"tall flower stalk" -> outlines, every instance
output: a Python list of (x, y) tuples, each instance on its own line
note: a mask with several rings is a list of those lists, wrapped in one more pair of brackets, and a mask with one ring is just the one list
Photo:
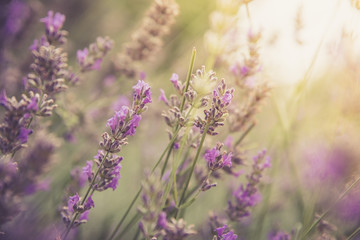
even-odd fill
[[(118, 181), (120, 177), (121, 162), (122, 158), (115, 154), (121, 151), (122, 146), (127, 144), (127, 137), (134, 135), (141, 119), (141, 115), (147, 108), (147, 104), (152, 102), (151, 95), (150, 86), (140, 79), (133, 89), (134, 90), (132, 107), (123, 106), (113, 117), (108, 120), (107, 126), (110, 127), (110, 133), (106, 132), (102, 133), (102, 141), (99, 142), (100, 147), (98, 154), (93, 158), (97, 166), (95, 172), (93, 170), (92, 172), (93, 162), (89, 160), (83, 170), (83, 171), (88, 177), (90, 184), (83, 198), (81, 199), (78, 194), (69, 198), (68, 205), (62, 208), (62, 216), (67, 228), (64, 234), (64, 240), (71, 229), (87, 221), (87, 217), (88, 211), (94, 204), (91, 197), (95, 191), (103, 191), (109, 188), (115, 190), (118, 185)], [(79, 219), (76, 218), (80, 215)]]

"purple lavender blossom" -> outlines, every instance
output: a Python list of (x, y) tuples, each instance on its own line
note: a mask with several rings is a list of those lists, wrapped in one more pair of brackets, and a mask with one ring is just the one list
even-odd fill
[(22, 144), (27, 143), (28, 139), (28, 137), (31, 133), (32, 134), (33, 131), (30, 129), (24, 128), (26, 127), (21, 127), (19, 132), (18, 139)]
[(69, 211), (74, 212), (74, 206), (78, 203), (80, 198), (79, 197), (78, 193), (77, 193), (74, 195), (69, 197), (68, 204), (67, 204)]
[(169, 105), (168, 99), (166, 97), (165, 93), (163, 89), (160, 89), (160, 92), (159, 101), (163, 101), (166, 105)]
[(107, 184), (105, 188), (112, 188), (113, 190), (113, 191), (117, 188), (119, 179), (120, 179), (121, 175), (120, 174), (121, 166), (120, 164), (116, 166), (115, 166), (112, 171), (111, 174), (114, 176), (111, 181)]
[(84, 48), (84, 50), (78, 50), (77, 53), (77, 60), (80, 65), (85, 65), (85, 61), (86, 59), (89, 54), (89, 52), (87, 48)]
[(120, 110), (116, 112), (114, 116), (108, 120), (107, 125), (107, 126), (111, 128), (113, 136), (114, 135), (116, 135), (116, 131), (124, 125), (124, 121), (127, 116), (129, 112), (129, 107), (125, 106), (122, 106)]
[(65, 19), (65, 15), (63, 15), (59, 13), (55, 13), (55, 16), (53, 11), (49, 11), (47, 17), (40, 19), (41, 22), (45, 23), (45, 25), (48, 31), (52, 32), (54, 31), (58, 31), (63, 26)]
[(207, 133), (211, 135), (217, 135), (216, 128), (224, 125), (224, 122), (227, 111), (228, 113), (227, 107), (230, 103), (233, 97), (234, 88), (228, 89), (225, 83), (225, 79), (222, 79), (221, 84), (216, 88), (218, 89), (213, 90), (212, 103), (211, 108), (204, 110), (205, 118), (198, 117), (195, 121), (194, 126), (200, 128), (201, 134), (205, 130), (205, 126), (208, 125)]
[(284, 232), (280, 231), (278, 231), (278, 232), (270, 234), (268, 238), (268, 240), (291, 240), (291, 236), (288, 234)]
[(90, 212), (90, 210), (85, 211), (84, 213), (80, 214), (79, 219), (79, 221), (88, 221), (88, 216)]
[(266, 151), (264, 150), (258, 153), (253, 159), (252, 172), (246, 176), (248, 182), (246, 186), (242, 185), (233, 192), (233, 195), (236, 202), (228, 201), (228, 207), (227, 212), (230, 219), (234, 221), (239, 221), (245, 217), (249, 216), (251, 207), (255, 206), (260, 200), (260, 196), (261, 196), (258, 192), (257, 186), (260, 182), (261, 176), (262, 178), (262, 173), (266, 168), (270, 167), (270, 161), (269, 157), (266, 157)]
[(108, 37), (102, 38), (103, 37), (98, 37), (95, 42), (90, 44), (88, 48), (84, 48), (83, 50), (78, 50), (77, 53), (77, 62), (79, 63), (82, 72), (85, 72), (93, 70), (99, 70), (103, 59), (108, 52), (112, 49), (113, 45), (113, 41)]
[(227, 227), (227, 225), (223, 225), (225, 226), (215, 229), (215, 230), (217, 234), (216, 239), (219, 240), (236, 240), (238, 236), (231, 230), (232, 231), (226, 231)]
[(134, 114), (132, 118), (129, 123), (129, 129), (126, 133), (127, 136), (133, 136), (135, 133), (136, 128), (139, 126), (139, 123), (141, 119), (141, 115)]
[(181, 81), (180, 83), (178, 74), (174, 73), (173, 73), (170, 79), (170, 80), (174, 86), (176, 88), (174, 89), (181, 90)]
[(140, 100), (140, 99), (142, 100), (141, 103), (142, 104), (152, 103), (151, 97), (151, 93), (149, 84), (142, 80), (139, 80), (137, 84), (133, 87), (134, 93), (134, 102), (136, 102)]
[(31, 99), (31, 103), (27, 106), (27, 109), (31, 111), (35, 111), (35, 112), (39, 110), (37, 99), (36, 97), (32, 97)]
[(87, 200), (84, 206), (85, 209), (90, 209), (95, 207), (94, 200), (93, 202), (92, 195), (90, 195)]
[(0, 97), (0, 104), (6, 108), (8, 108), (8, 97), (7, 97), (5, 89), (4, 88), (1, 92)]
[(231, 167), (232, 165), (231, 161), (232, 155), (232, 153), (231, 152), (227, 154), (226, 152), (221, 153), (220, 151), (223, 145), (222, 143), (218, 143), (215, 147), (210, 150), (207, 150), (204, 156), (209, 168), (214, 171), (218, 169), (225, 167), (223, 166)]
[(158, 217), (157, 223), (156, 226), (157, 229), (166, 229), (168, 225), (167, 218), (166, 218), (167, 216), (165, 212), (161, 212)]
[(89, 180), (92, 176), (92, 170), (93, 162), (91, 161), (87, 161), (87, 163), (85, 167), (83, 167), (83, 173), (87, 175), (87, 176)]

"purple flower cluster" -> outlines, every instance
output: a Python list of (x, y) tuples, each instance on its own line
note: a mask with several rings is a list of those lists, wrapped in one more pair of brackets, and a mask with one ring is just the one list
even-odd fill
[(217, 240), (236, 240), (238, 236), (231, 230), (232, 231), (226, 231), (227, 227), (227, 225), (223, 225), (225, 226), (218, 228), (215, 230), (217, 234), (216, 239)]
[[(99, 173), (92, 188), (98, 191), (103, 191), (109, 188), (115, 190), (118, 185), (118, 181), (120, 178), (120, 173), (121, 167), (120, 163), (123, 158), (111, 153), (106, 154), (103, 150), (99, 150), (97, 155), (94, 158), (97, 168), (101, 166)], [(83, 169), (83, 173), (88, 177), (88, 181), (91, 182), (94, 177), (94, 172), (92, 172), (92, 168), (93, 162), (91, 161), (87, 161), (87, 165)], [(103, 165), (101, 163), (104, 161)]]
[(65, 17), (63, 14), (57, 13), (59, 12), (55, 13), (55, 15), (53, 11), (49, 11), (47, 17), (41, 19), (40, 21), (44, 23), (46, 28), (46, 35), (47, 41), (51, 44), (64, 44), (66, 41), (67, 31), (63, 30), (62, 29), (63, 25), (65, 21)]
[(10, 98), (6, 96), (5, 90), (1, 92), (0, 99), (0, 105), (5, 109), (4, 122), (0, 124), (0, 149), (3, 155), (7, 154), (14, 153), (21, 148), (25, 147), (28, 140), (28, 136), (32, 133), (32, 130), (28, 128), (30, 124), (35, 115), (40, 116), (47, 116), (51, 115), (52, 110), (56, 107), (52, 99), (48, 99), (47, 95), (44, 95), (40, 101), (40, 95), (31, 91), (30, 90), (29, 95), (23, 94), (21, 100), (17, 101), (15, 97)]
[(246, 176), (248, 181), (247, 186), (242, 185), (232, 193), (235, 199), (235, 202), (229, 201), (228, 204), (227, 213), (230, 219), (234, 221), (240, 221), (241, 219), (250, 215), (250, 208), (257, 204), (259, 201), (260, 196), (258, 192), (257, 186), (259, 183), (262, 176), (262, 173), (265, 169), (270, 167), (270, 161), (269, 157), (266, 157), (266, 151), (264, 150), (257, 154), (253, 159), (254, 162), (252, 166), (252, 172)]
[(204, 156), (209, 168), (210, 169), (214, 171), (223, 168), (224, 166), (231, 167), (232, 165), (231, 161), (232, 155), (231, 151), (230, 153), (223, 152), (221, 155), (221, 149), (223, 145), (222, 143), (218, 143), (215, 147), (210, 150), (207, 150)]
[(94, 70), (98, 70), (100, 69), (100, 65), (102, 61), (104, 56), (112, 49), (113, 45), (113, 41), (108, 37), (102, 38), (104, 37), (98, 37), (95, 43), (91, 43), (89, 47), (82, 50), (78, 50), (77, 53), (77, 60), (81, 68), (81, 71), (84, 72)]
[(15, 217), (23, 208), (24, 204), (21, 199), (26, 195), (30, 195), (42, 190), (48, 190), (49, 186), (49, 182), (47, 179), (43, 180), (39, 178), (45, 171), (46, 167), (48, 165), (55, 150), (55, 144), (51, 139), (47, 132), (47, 136), (40, 134), (34, 141), (34, 145), (27, 154), (23, 155), (19, 163), (15, 163), (4, 157), (0, 159), (0, 226)]
[(95, 207), (94, 202), (92, 199), (92, 195), (91, 195), (87, 198), (86, 202), (82, 204), (82, 203), (81, 199), (77, 193), (73, 196), (70, 196), (68, 201), (67, 206), (63, 207), (61, 213), (63, 220), (67, 227), (70, 223), (74, 213), (76, 213), (80, 214), (79, 219), (75, 220), (72, 227), (76, 227), (88, 221), (88, 215), (91, 208)]
[[(140, 114), (146, 110), (146, 106), (145, 105), (152, 102), (151, 95), (150, 86), (142, 80), (139, 80), (137, 84), (133, 87), (134, 93), (132, 108), (124, 106), (118, 111), (117, 111), (113, 117), (109, 119), (107, 125), (111, 130), (110, 134), (106, 132), (102, 135), (103, 139), (100, 143), (101, 149), (95, 157), (95, 161), (98, 166), (104, 161), (100, 171), (101, 181), (96, 181), (96, 183), (93, 187), (97, 190), (104, 190), (110, 187), (115, 190), (118, 180), (120, 177), (120, 168), (121, 170), (120, 162), (123, 158), (113, 154), (121, 150), (121, 146), (127, 144), (127, 137), (135, 134), (136, 129), (139, 125), (141, 118)], [(92, 164), (89, 160), (86, 167), (83, 168), (83, 172), (86, 173), (90, 182), (92, 181), (93, 175), (91, 171)]]
[[(121, 162), (123, 158), (114, 153), (120, 152), (122, 145), (127, 144), (127, 137), (134, 135), (141, 119), (141, 115), (139, 115), (147, 109), (145, 105), (152, 102), (151, 95), (150, 86), (140, 79), (139, 82), (133, 87), (134, 93), (134, 101), (131, 109), (127, 106), (123, 106), (113, 117), (108, 120), (107, 126), (111, 128), (111, 133), (105, 132), (102, 136), (103, 140), (99, 143), (101, 148), (93, 160), (96, 165), (96, 171), (92, 170), (94, 165), (92, 161), (87, 161), (86, 166), (82, 168), (83, 176), (86, 176), (90, 184), (88, 191), (89, 192), (91, 188), (94, 191), (103, 191), (109, 188), (116, 189), (120, 178)], [(73, 208), (70, 207), (69, 203), (67, 207), (63, 207), (62, 213), (63, 219), (68, 228), (69, 229), (77, 226), (81, 223), (86, 222), (89, 208), (93, 207), (93, 201), (85, 198), (79, 203), (77, 192), (76, 195), (70, 198), (71, 201), (76, 200), (76, 205), (72, 204)], [(80, 214), (80, 218), (77, 220), (74, 219)], [(72, 219), (74, 224), (70, 226)]]
[(224, 78), (221, 82), (217, 89), (213, 91), (212, 98), (212, 104), (210, 109), (204, 110), (205, 118), (198, 117), (195, 121), (195, 126), (200, 128), (201, 133), (205, 131), (206, 126), (208, 125), (207, 133), (211, 135), (217, 135), (216, 128), (223, 125), (228, 112), (227, 107), (230, 103), (233, 97), (234, 88), (227, 89)]
[(270, 240), (291, 240), (291, 236), (288, 234), (284, 232), (280, 231), (279, 231), (275, 233), (270, 235), (268, 238)]
[[(3, 90), (0, 96), (0, 105), (5, 108), (4, 121), (0, 126), (0, 149), (2, 154), (13, 154), (22, 147), (25, 147), (28, 140), (28, 136), (33, 132), (30, 126), (32, 121), (35, 116), (50, 116), (57, 105), (54, 103), (55, 95), (67, 89), (68, 85), (72, 85), (78, 82), (78, 78), (70, 69), (67, 63), (67, 55), (62, 48), (55, 46), (55, 44), (62, 44), (66, 42), (67, 31), (61, 30), (65, 20), (65, 16), (59, 13), (49, 11), (47, 17), (41, 19), (41, 22), (45, 23), (46, 29), (46, 35), (39, 40), (35, 40), (31, 48), (34, 60), (30, 67), (32, 71), (26, 76), (27, 92), (22, 95), (19, 101), (14, 97), (8, 98)], [(107, 38), (98, 38), (97, 43), (91, 47), (90, 52), (94, 54), (94, 59), (101, 59), (111, 49), (112, 41)]]

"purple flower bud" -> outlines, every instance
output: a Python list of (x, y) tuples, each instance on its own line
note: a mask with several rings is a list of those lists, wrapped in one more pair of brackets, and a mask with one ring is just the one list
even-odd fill
[(8, 105), (8, 101), (7, 98), (8, 100), (5, 89), (4, 88), (1, 92), (0, 97), (0, 104), (5, 107), (9, 106)]
[(28, 104), (27, 108), (28, 110), (37, 111), (39, 110), (37, 101), (35, 100), (37, 100), (36, 97), (34, 97), (31, 99), (31, 103), (29, 104)]
[(160, 93), (161, 92), (159, 97), (159, 101), (163, 101), (166, 105), (169, 105), (168, 99), (166, 97), (165, 93), (163, 89), (160, 89)]
[(216, 159), (220, 154), (220, 151), (215, 148), (217, 147), (215, 147), (210, 150), (209, 150), (205, 153), (204, 157), (208, 164), (214, 164)]
[(166, 218), (166, 214), (165, 212), (161, 212), (158, 217), (158, 218), (156, 226), (157, 229), (167, 229), (167, 227), (168, 223)]
[(232, 165), (231, 159), (232, 157), (232, 152), (231, 152), (227, 154), (224, 154), (223, 157), (223, 165), (229, 167), (233, 166)]
[(226, 91), (222, 99), (223, 103), (226, 105), (230, 104), (231, 101), (233, 97), (233, 92), (231, 91)]
[(87, 161), (87, 163), (85, 167), (83, 167), (83, 173), (87, 175), (88, 179), (91, 179), (92, 177), (92, 168), (93, 162), (91, 161)]
[(223, 225), (225, 226), (217, 228), (215, 230), (219, 238), (220, 237), (222, 236), (224, 232), (227, 227), (227, 225)]
[(135, 90), (134, 96), (134, 100), (136, 100), (138, 98), (143, 98), (143, 104), (151, 103), (152, 102), (151, 97), (151, 93), (149, 84), (143, 81), (144, 80), (139, 80), (137, 84), (134, 86), (133, 87), (134, 92)]
[(33, 132), (31, 131), (33, 130), (29, 129), (22, 127), (20, 130), (19, 134), (18, 139), (19, 140), (21, 144), (27, 143), (28, 139), (28, 136)]
[(59, 13), (55, 13), (55, 16), (53, 11), (49, 11), (47, 17), (40, 19), (41, 22), (45, 23), (47, 29), (49, 29), (53, 28), (54, 31), (56, 31), (62, 28), (63, 24), (65, 20), (65, 16)]
[(90, 209), (95, 207), (94, 202), (92, 199), (92, 195), (90, 195), (87, 200), (84, 207), (86, 209)]
[(173, 73), (170, 79), (170, 80), (173, 84), (176, 89), (180, 89), (179, 82), (179, 78), (178, 74), (174, 73)]
[(114, 170), (113, 174), (115, 174), (114, 178), (111, 181), (111, 182), (106, 185), (106, 188), (112, 188), (113, 190), (113, 191), (117, 188), (118, 184), (118, 182), (121, 176), (120, 173), (121, 165), (117, 165)]
[(121, 107), (120, 111), (117, 112), (116, 111), (114, 116), (108, 120), (107, 125), (107, 126), (111, 128), (111, 129), (114, 134), (119, 126), (120, 122), (122, 122), (126, 117), (129, 111), (129, 108), (126, 106), (122, 106), (122, 109)]
[(134, 114), (131, 120), (130, 121), (130, 128), (127, 132), (126, 135), (131, 136), (133, 136), (135, 133), (135, 131), (138, 126), (141, 119), (141, 115)]
[(72, 214), (74, 211), (74, 207), (79, 201), (79, 196), (77, 192), (75, 195), (69, 197), (68, 204), (68, 209)]
[(89, 53), (87, 48), (84, 48), (84, 50), (78, 50), (77, 53), (77, 59), (78, 63), (82, 66), (85, 65), (86, 58), (87, 58)]
[(86, 211), (79, 216), (79, 220), (81, 221), (86, 220), (87, 222), (88, 218), (88, 217), (90, 210), (88, 210)]

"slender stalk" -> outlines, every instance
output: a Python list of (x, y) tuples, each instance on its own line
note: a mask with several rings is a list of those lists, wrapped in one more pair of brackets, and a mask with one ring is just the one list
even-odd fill
[[(103, 160), (100, 164), (89, 186), (86, 192), (85, 196), (82, 200), (80, 205), (83, 205), (87, 199), (88, 196), (91, 190), (93, 190), (94, 193), (94, 189), (92, 189), (93, 186), (103, 164), (109, 153), (108, 151), (107, 151), (103, 159)], [(71, 229), (76, 219), (79, 214), (78, 211), (73, 217), (71, 222), (69, 226), (67, 227), (63, 240), (66, 240), (67, 236)]]
[(360, 231), (360, 225), (350, 236), (346, 238), (346, 240), (350, 240), (354, 238), (355, 236), (356, 238), (356, 236)]
[[(187, 207), (191, 205), (198, 197), (202, 190), (202, 187), (210, 177), (213, 171), (214, 170), (210, 170), (208, 173), (207, 177), (204, 180), (198, 189), (194, 197), (190, 199), (190, 200), (179, 206), (179, 209), (182, 209)], [(194, 190), (189, 191), (191, 192)], [(195, 189), (196, 191), (196, 188)]]
[(131, 203), (127, 209), (123, 216), (115, 228), (110, 236), (109, 240), (112, 240), (115, 236), (117, 232), (120, 228), (124, 221), (128, 215), (133, 206), (134, 205), (142, 190), (142, 188), (141, 186), (137, 193), (133, 199)]
[(306, 230), (302, 237), (302, 239), (306, 239), (306, 238), (310, 233), (324, 217), (340, 202), (353, 187), (360, 181), (360, 177), (359, 177), (341, 194), (339, 197), (322, 215), (311, 225), (309, 229)]
[(138, 212), (129, 222), (118, 236), (118, 239), (122, 239), (122, 237), (126, 232), (128, 230), (141, 218), (141, 216)]
[(138, 228), (135, 235), (134, 236), (133, 240), (137, 240), (139, 236), (140, 232), (140, 228)]
[(165, 172), (166, 168), (166, 167), (172, 151), (173, 145), (173, 143), (168, 151), (166, 158), (161, 171), (161, 176), (162, 178)]
[(184, 108), (186, 98), (185, 97), (185, 92), (187, 92), (190, 82), (191, 76), (193, 69), (196, 55), (196, 51), (195, 46), (192, 51), (191, 59), (188, 72), (187, 75), (185, 86), (183, 99), (182, 100), (180, 108), (180, 112), (182, 112)]
[(255, 124), (256, 123), (252, 123), (240, 137), (235, 143), (234, 146), (235, 147), (241, 143), (242, 141), (253, 128), (254, 128)]
[(192, 176), (195, 166), (200, 154), (203, 144), (209, 128), (210, 122), (209, 120), (208, 120), (203, 133), (200, 143), (199, 147), (197, 150), (196, 155), (191, 168), (190, 172), (186, 181), (185, 186), (182, 192), (182, 193), (178, 206), (181, 206), (182, 202), (183, 203), (186, 192), (190, 182), (190, 180)]
[[(161, 171), (161, 177), (164, 174), (169, 157), (173, 148), (174, 142), (177, 136), (177, 135), (181, 128), (178, 124), (175, 129), (175, 131), (171, 140), (155, 165), (152, 170), (151, 173), (153, 173), (160, 163), (167, 151), (167, 156), (164, 164)], [(139, 191), (138, 191), (122, 218), (113, 231), (109, 239), (110, 240), (112, 240), (128, 215), (133, 206), (140, 194), (142, 189), (142, 187), (140, 187)], [(184, 92), (185, 93), (188, 89), (190, 83), (191, 75), (193, 70), (196, 54), (196, 50), (197, 49), (193, 48), (190, 62), (189, 69), (187, 75)], [(181, 113), (182, 112), (184, 108), (186, 99), (184, 94), (181, 104), (180, 109)], [(124, 231), (128, 228), (127, 227), (120, 233), (120, 237), (122, 235)], [(193, 108), (191, 108), (187, 114), (187, 116), (189, 115)], [(135, 217), (138, 215), (136, 213)]]
[[(140, 188), (129, 206), (121, 219), (113, 231), (109, 239), (110, 240), (112, 240), (117, 232), (120, 228), (124, 221), (128, 215), (133, 206), (141, 193), (142, 187), (140, 187)], [(153, 173), (157, 167), (160, 163), (166, 153), (170, 148), (170, 146), (172, 146), (175, 140), (180, 129), (178, 129), (174, 134), (174, 135), (163, 152), (155, 165), (152, 169), (151, 173)]]

